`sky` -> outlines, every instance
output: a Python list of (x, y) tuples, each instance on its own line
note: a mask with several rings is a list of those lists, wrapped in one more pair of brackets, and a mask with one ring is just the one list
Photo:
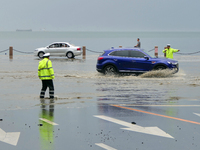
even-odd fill
[(17, 29), (31, 29), (34, 31), (44, 31), (42, 30), (51, 31), (200, 31), (200, 18), (199, 20), (200, 12), (200, 0), (129, 0), (1, 0), (0, 3), (1, 7), (0, 12), (0, 31), (14, 31)]

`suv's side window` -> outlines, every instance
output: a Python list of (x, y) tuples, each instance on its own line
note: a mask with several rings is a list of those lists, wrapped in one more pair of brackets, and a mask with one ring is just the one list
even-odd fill
[(114, 56), (127, 57), (129, 56), (129, 51), (127, 50), (121, 50), (119, 51), (115, 51), (109, 54), (109, 55)]
[(131, 52), (129, 53), (129, 57), (135, 57), (140, 58), (144, 58), (144, 56), (147, 56), (145, 54), (139, 51), (136, 51), (132, 50), (128, 52)]

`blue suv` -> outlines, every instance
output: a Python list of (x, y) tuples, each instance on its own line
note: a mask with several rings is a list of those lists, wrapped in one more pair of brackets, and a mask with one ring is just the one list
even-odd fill
[(115, 49), (105, 50), (103, 54), (100, 56), (98, 58), (96, 67), (97, 71), (105, 74), (109, 74), (110, 73), (115, 74), (120, 72), (139, 73), (143, 73), (148, 71), (155, 70), (169, 69), (174, 70), (174, 73), (177, 73), (179, 70), (179, 66), (178, 61), (170, 59), (162, 58), (155, 58), (146, 53), (142, 50), (137, 48), (118, 48), (120, 49)]

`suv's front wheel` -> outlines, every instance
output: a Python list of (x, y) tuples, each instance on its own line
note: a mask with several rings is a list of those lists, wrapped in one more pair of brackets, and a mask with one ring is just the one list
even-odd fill
[(161, 65), (159, 66), (157, 66), (153, 69), (156, 70), (162, 70), (166, 69), (166, 67)]
[(105, 75), (113, 75), (117, 74), (117, 69), (112, 65), (109, 65), (105, 66), (103, 70)]

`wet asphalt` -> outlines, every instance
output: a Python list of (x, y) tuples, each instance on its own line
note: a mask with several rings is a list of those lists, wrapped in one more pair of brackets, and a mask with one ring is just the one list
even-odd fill
[[(26, 149), (31, 150), (58, 150), (62, 149), (77, 150), (101, 150), (105, 149), (112, 150), (166, 150), (170, 149), (175, 150), (179, 149), (188, 150), (198, 150), (200, 147), (199, 141), (200, 137), (200, 99), (199, 92), (200, 80), (198, 66), (199, 62), (195, 56), (196, 61), (191, 61), (180, 58), (180, 72), (174, 75), (170, 75), (165, 72), (160, 73), (156, 72), (147, 74), (145, 77), (131, 75), (117, 76), (105, 76), (96, 72), (95, 67), (97, 56), (89, 55), (84, 61), (80, 56), (73, 60), (69, 60), (65, 58), (51, 58), (55, 74), (55, 78), (54, 82), (56, 99), (52, 100), (48, 99), (48, 90), (45, 99), (39, 99), (39, 94), (41, 87), (41, 82), (37, 76), (37, 67), (39, 60), (31, 56), (17, 55), (11, 61), (5, 56), (1, 56), (0, 62), (1, 66), (0, 75), (1, 88), (0, 93), (0, 128), (5, 132), (0, 132), (0, 143), (1, 149), (18, 150)], [(106, 120), (107, 116), (111, 120)], [(18, 136), (12, 133), (18, 133)]]

